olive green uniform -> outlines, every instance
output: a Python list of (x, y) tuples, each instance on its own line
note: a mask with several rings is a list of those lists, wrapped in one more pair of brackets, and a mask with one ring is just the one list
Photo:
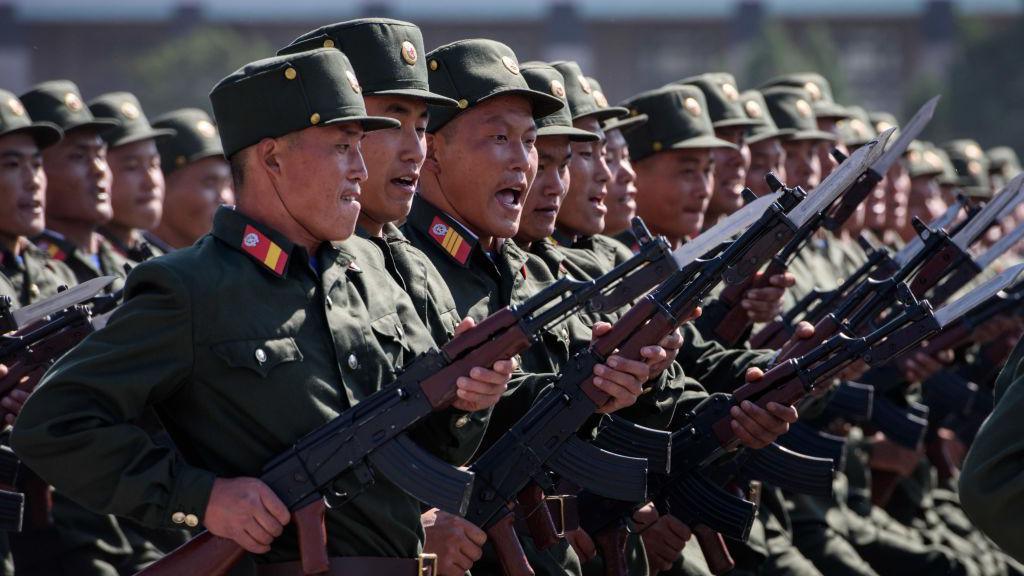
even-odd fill
[(65, 264), (73, 273), (79, 283), (101, 276), (111, 275), (118, 278), (108, 287), (108, 291), (113, 292), (123, 287), (126, 274), (124, 267), (125, 263), (131, 266), (137, 263), (128, 258), (119, 251), (102, 235), (98, 235), (98, 249), (96, 255), (88, 255), (59, 233), (48, 230), (35, 240), (38, 247), (48, 253), (50, 257)]
[[(11, 442), (20, 455), (46, 479), (93, 510), (128, 516), (148, 525), (172, 528), (201, 521), (215, 477), (257, 476), (263, 465), (304, 435), (390, 383), (397, 367), (434, 344), (426, 328), (416, 321), (408, 300), (385, 273), (372, 266), (360, 266), (338, 245), (322, 244), (313, 260), (284, 237), (233, 210), (222, 208), (216, 215), (212, 234), (191, 247), (137, 266), (126, 285), (126, 301), (103, 330), (92, 335), (55, 366), (22, 412)], [(335, 556), (415, 557), (422, 539), (418, 505), (384, 478), (380, 479), (343, 507), (327, 511), (328, 552)], [(181, 454), (155, 445), (144, 431), (128, 423), (150, 406), (156, 409)], [(459, 436), (454, 409), (429, 416), (413, 436), (426, 432), (429, 437)], [(288, 561), (297, 559), (295, 530), (290, 525), (261, 561)], [(249, 251), (268, 242), (280, 249), (278, 261), (269, 263)], [(342, 494), (355, 488), (344, 476), (331, 487)]]

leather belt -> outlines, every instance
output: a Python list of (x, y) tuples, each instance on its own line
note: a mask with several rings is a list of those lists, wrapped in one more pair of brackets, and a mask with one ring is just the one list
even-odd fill
[[(320, 575), (332, 576), (438, 576), (437, 556), (433, 554), (423, 554), (417, 559), (370, 557), (329, 557), (329, 569)], [(258, 565), (256, 572), (258, 576), (306, 576), (299, 561)]]

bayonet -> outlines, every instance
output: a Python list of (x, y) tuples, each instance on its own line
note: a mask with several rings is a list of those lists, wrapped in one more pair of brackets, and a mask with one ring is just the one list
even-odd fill
[(59, 292), (53, 296), (16, 310), (0, 315), (0, 334), (21, 329), (45, 318), (53, 314), (82, 303), (92, 298), (116, 280), (116, 276), (100, 276)]

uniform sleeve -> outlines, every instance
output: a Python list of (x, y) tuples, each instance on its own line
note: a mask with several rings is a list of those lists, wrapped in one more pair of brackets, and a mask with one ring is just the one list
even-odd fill
[(714, 341), (704, 339), (700, 332), (692, 324), (687, 323), (681, 329), (685, 340), (676, 361), (686, 370), (688, 376), (700, 382), (708, 392), (731, 392), (745, 381), (746, 370), (751, 367), (765, 368), (770, 360), (772, 352), (763, 350), (729, 349)]
[(170, 519), (175, 512), (203, 516), (214, 479), (213, 473), (189, 465), (174, 450), (155, 444), (145, 431), (132, 423), (150, 406), (157, 405), (183, 388), (191, 374), (193, 359), (193, 339), (190, 300), (186, 287), (172, 271), (158, 263), (148, 263), (135, 268), (126, 287), (126, 303), (114, 314), (105, 328), (93, 334), (57, 362), (25, 405), (11, 436), (11, 446), (32, 470), (72, 499), (97, 512), (130, 517), (150, 526), (177, 527)]
[[(1019, 346), (996, 386), (1002, 393), (993, 412), (980, 429), (966, 458), (960, 477), (960, 496), (963, 508), (979, 528), (1005, 551), (1018, 560), (1024, 560), (1024, 531), (1020, 530), (1020, 519), (1024, 517), (1024, 437), (1021, 433), (1021, 414), (1024, 409), (1024, 376), (1016, 368), (1020, 350)], [(1012, 382), (1004, 384), (1003, 379), (1013, 376)]]

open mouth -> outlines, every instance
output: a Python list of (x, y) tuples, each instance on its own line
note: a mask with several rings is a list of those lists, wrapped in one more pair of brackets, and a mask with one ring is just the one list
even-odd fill
[(354, 204), (358, 205), (361, 194), (360, 190), (357, 187), (357, 189), (346, 191), (341, 194), (339, 198), (343, 204)]
[(505, 188), (498, 191), (495, 196), (499, 204), (509, 209), (521, 209), (521, 200), (523, 195), (521, 190), (514, 188)]
[(598, 211), (602, 213), (607, 213), (607, 207), (604, 203), (605, 194), (600, 194), (588, 198), (588, 202)]
[(33, 199), (28, 201), (19, 202), (17, 205), (18, 211), (29, 212), (36, 214), (41, 213), (43, 209), (43, 206), (41, 201)]
[(402, 175), (404, 176), (397, 177), (390, 180), (391, 184), (406, 191), (410, 194), (414, 194), (418, 180), (418, 177), (414, 175)]

